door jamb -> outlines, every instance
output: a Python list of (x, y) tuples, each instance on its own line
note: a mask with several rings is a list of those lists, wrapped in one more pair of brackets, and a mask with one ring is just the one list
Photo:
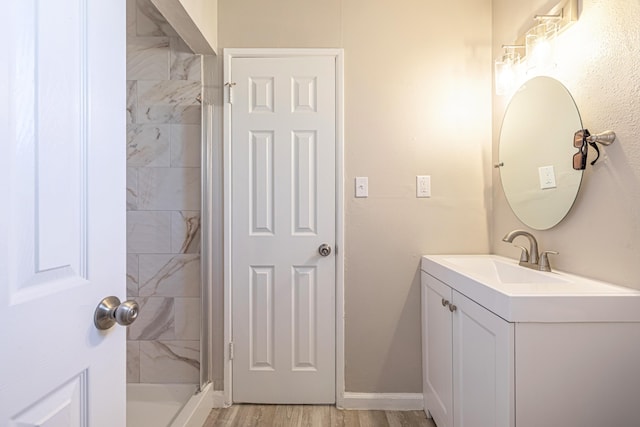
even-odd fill
[[(344, 369), (344, 252), (344, 84), (344, 49), (282, 49), (224, 48), (223, 83), (229, 82), (231, 74), (231, 63), (233, 58), (267, 58), (292, 57), (330, 56), (335, 58), (336, 96), (336, 155), (335, 159), (336, 183), (335, 193), (336, 201), (336, 228), (335, 253), (336, 257), (335, 298), (335, 340), (335, 366), (336, 406), (341, 407), (344, 399), (345, 384)], [(223, 167), (224, 183), (223, 187), (224, 247), (224, 356), (224, 406), (233, 404), (232, 383), (232, 362), (230, 358), (229, 345), (232, 339), (231, 261), (231, 187), (230, 124), (230, 105), (228, 101), (228, 92), (225, 88), (223, 92)]]

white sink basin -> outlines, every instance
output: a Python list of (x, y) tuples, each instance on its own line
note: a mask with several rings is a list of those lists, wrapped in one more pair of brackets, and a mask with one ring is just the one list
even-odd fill
[(443, 282), (508, 321), (519, 322), (576, 322), (599, 321), (640, 321), (640, 291), (561, 272), (543, 272), (519, 266), (517, 261), (495, 255), (434, 255), (422, 257), (422, 270)]
[(446, 257), (446, 261), (458, 267), (462, 272), (483, 277), (492, 281), (505, 284), (510, 283), (529, 284), (560, 283), (567, 283), (567, 280), (560, 276), (522, 267), (512, 262), (506, 262), (496, 257), (464, 256)]

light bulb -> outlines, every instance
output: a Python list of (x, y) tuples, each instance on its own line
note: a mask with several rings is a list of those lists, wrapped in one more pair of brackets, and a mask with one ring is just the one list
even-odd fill
[(520, 60), (520, 56), (515, 51), (515, 47), (505, 47), (505, 53), (501, 60), (496, 60), (494, 66), (495, 90), (497, 95), (507, 95), (513, 92), (518, 79), (518, 68)]
[(543, 74), (549, 71), (555, 67), (554, 46), (553, 46), (558, 27), (556, 22), (548, 20), (532, 28), (526, 35), (526, 58), (528, 74)]

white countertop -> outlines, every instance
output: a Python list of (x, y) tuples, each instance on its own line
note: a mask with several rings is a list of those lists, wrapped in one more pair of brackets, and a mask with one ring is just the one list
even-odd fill
[(551, 272), (543, 272), (519, 266), (517, 260), (494, 255), (427, 255), (422, 258), (421, 269), (509, 322), (640, 322), (640, 290), (633, 289), (557, 271)]

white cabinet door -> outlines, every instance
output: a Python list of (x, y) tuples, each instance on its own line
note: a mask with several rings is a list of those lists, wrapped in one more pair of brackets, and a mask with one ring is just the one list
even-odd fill
[(423, 346), (423, 388), (425, 407), (439, 427), (513, 427), (515, 423), (514, 404), (514, 326), (428, 274), (422, 272)]
[(461, 294), (453, 291), (453, 303), (455, 307), (453, 318), (453, 362), (454, 418), (456, 427), (511, 427), (515, 425), (514, 404), (514, 325), (507, 322)]
[(125, 2), (109, 0), (2, 1), (3, 16), (0, 35), (5, 47), (0, 63), (0, 308), (0, 426), (94, 427), (125, 426), (125, 329), (121, 327), (99, 332), (93, 324), (94, 309), (102, 298), (110, 295), (125, 296), (125, 16)]
[(422, 272), (422, 284), (423, 336), (423, 390), (425, 402), (425, 408), (431, 415), (439, 427), (453, 427), (453, 408), (452, 401), (453, 397), (452, 354), (452, 314), (444, 302), (451, 302), (452, 296), (452, 289), (426, 273)]

